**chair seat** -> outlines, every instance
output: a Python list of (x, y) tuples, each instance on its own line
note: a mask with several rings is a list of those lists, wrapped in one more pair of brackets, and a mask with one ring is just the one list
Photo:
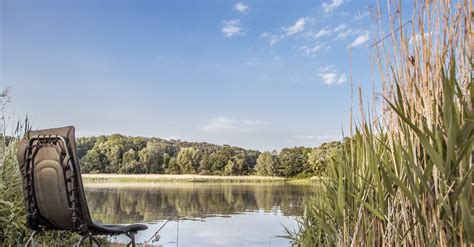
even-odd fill
[(148, 226), (143, 224), (118, 225), (112, 224), (105, 224), (93, 223), (90, 227), (92, 231), (96, 234), (123, 234), (131, 232), (136, 232), (148, 229)]

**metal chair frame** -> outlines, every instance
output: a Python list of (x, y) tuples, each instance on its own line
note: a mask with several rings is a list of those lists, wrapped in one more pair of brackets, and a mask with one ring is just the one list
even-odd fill
[[(74, 164), (73, 157), (71, 154), (67, 140), (63, 136), (57, 135), (37, 135), (29, 138), (27, 147), (24, 155), (25, 159), (25, 163), (21, 168), (22, 175), (24, 180), (25, 200), (27, 206), (28, 214), (27, 219), (29, 227), (33, 230), (24, 246), (36, 246), (35, 237), (41, 233), (50, 230), (66, 230), (60, 229), (41, 217), (37, 204), (36, 197), (34, 193), (34, 160), (39, 150), (46, 145), (53, 145), (60, 156), (60, 163), (62, 167), (69, 206), (72, 208), (72, 218), (75, 225), (75, 230), (70, 230), (81, 235), (80, 239), (73, 245), (79, 247), (88, 239), (91, 247), (93, 243), (100, 247), (100, 242), (93, 236), (103, 235), (113, 236), (123, 234), (130, 238), (130, 242), (126, 245), (135, 247), (135, 237), (136, 231), (130, 231), (123, 233), (112, 233), (96, 232), (90, 229), (89, 224), (95, 224), (92, 222), (86, 222), (83, 217), (80, 206), (78, 191), (78, 172)], [(71, 176), (67, 177), (67, 171), (71, 171)], [(81, 205), (86, 207), (88, 205)], [(63, 161), (67, 158), (66, 162)]]

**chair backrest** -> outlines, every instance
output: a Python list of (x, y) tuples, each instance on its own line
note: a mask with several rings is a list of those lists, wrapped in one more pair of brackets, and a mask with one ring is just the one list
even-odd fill
[(23, 179), (25, 199), (28, 212), (28, 223), (29, 227), (35, 230), (41, 229), (48, 230), (68, 230), (81, 232), (85, 232), (90, 224), (91, 220), (84, 192), (79, 164), (76, 151), (75, 139), (73, 126), (66, 127), (31, 131), (26, 133), (24, 138), (20, 142), (18, 146), (17, 156), (22, 174)]

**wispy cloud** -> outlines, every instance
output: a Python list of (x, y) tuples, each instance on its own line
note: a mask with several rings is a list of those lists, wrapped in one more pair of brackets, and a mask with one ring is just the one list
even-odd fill
[(344, 1), (342, 0), (331, 0), (328, 2), (324, 2), (323, 1), (322, 6), (324, 13), (330, 13), (336, 9), (338, 7), (342, 5)]
[(310, 30), (304, 33), (304, 37), (309, 38), (316, 39), (320, 39), (324, 37), (334, 37), (333, 40), (345, 39), (346, 38), (352, 35), (356, 35), (362, 32), (359, 30), (354, 30), (350, 28), (345, 24), (341, 24), (333, 28), (329, 27), (331, 26), (326, 26), (317, 31)]
[(210, 132), (230, 132), (228, 131), (237, 132), (253, 132), (258, 130), (271, 124), (271, 122), (258, 120), (242, 120), (230, 118), (222, 117), (217, 117), (219, 118), (214, 118), (207, 121), (199, 127), (202, 130)]
[(333, 71), (335, 68), (335, 66), (333, 65), (330, 65), (326, 66), (320, 69), (321, 72)]
[(273, 46), (275, 43), (276, 45), (276, 43), (278, 40), (278, 38), (272, 38), (270, 41), (270, 46)]
[(221, 30), (223, 34), (227, 37), (229, 37), (237, 35), (244, 35), (242, 27), (240, 25), (240, 20), (238, 19), (232, 19), (230, 20), (224, 20), (222, 24), (223, 24), (223, 26)]
[(354, 14), (354, 19), (356, 20), (360, 20), (369, 16), (370, 15), (370, 11), (367, 9), (362, 11), (358, 10), (357, 13)]
[(261, 34), (258, 39), (259, 39), (265, 38), (271, 35), (267, 32), (265, 32)]
[(331, 73), (324, 73), (320, 75), (322, 80), (324, 84), (330, 85), (336, 82), (337, 80), (337, 74), (333, 72), (329, 72)]
[(344, 74), (340, 75), (340, 76), (337, 83), (340, 84), (341, 84), (347, 81), (347, 79), (346, 74)]
[(341, 31), (347, 28), (347, 25), (345, 24), (340, 24), (340, 25), (336, 27), (336, 28), (332, 31), (337, 32)]
[(327, 27), (325, 27), (322, 29), (316, 33), (315, 33), (314, 37), (317, 38), (324, 37), (322, 36), (327, 36), (331, 35), (332, 31), (333, 30), (331, 30)]
[(340, 137), (336, 135), (297, 135), (293, 137), (293, 138), (297, 140), (312, 141), (319, 141), (324, 142), (336, 140), (340, 139)]
[(241, 13), (245, 13), (248, 9), (250, 7), (246, 4), (242, 2), (239, 2), (235, 4), (234, 8), (237, 12)]
[(302, 55), (310, 55), (319, 51), (324, 50), (329, 48), (329, 46), (327, 44), (318, 42), (313, 46), (302, 45), (299, 49), (302, 53)]
[(286, 33), (286, 35), (293, 35), (302, 31), (303, 31), (308, 20), (308, 18), (299, 18), (294, 25), (293, 25), (289, 27), (283, 27), (283, 29)]
[(340, 30), (338, 33), (335, 39), (336, 40), (342, 40), (348, 38), (350, 36), (355, 35), (359, 32), (349, 28), (350, 29)]
[(330, 66), (323, 67), (320, 71), (321, 71), (320, 75), (319, 75), (321, 79), (322, 79), (324, 84), (329, 85), (336, 84), (334, 83), (341, 84), (347, 81), (347, 77), (345, 73), (339, 75), (334, 67), (334, 65), (330, 65)]
[(367, 31), (366, 33), (363, 34), (358, 36), (349, 46), (352, 47), (356, 47), (361, 45), (365, 43), (369, 40), (369, 36)]
[(431, 36), (433, 36), (433, 32), (427, 32), (429, 33), (424, 33), (423, 37), (420, 33), (419, 33), (412, 36), (409, 40), (409, 45), (418, 44), (419, 44), (424, 40), (422, 39), (426, 40), (430, 39)]

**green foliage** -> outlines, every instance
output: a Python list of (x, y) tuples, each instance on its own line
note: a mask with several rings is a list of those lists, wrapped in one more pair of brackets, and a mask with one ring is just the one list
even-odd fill
[(309, 172), (316, 176), (320, 176), (325, 170), (331, 160), (341, 153), (342, 146), (342, 142), (332, 142), (328, 143), (325, 143), (317, 148), (313, 148), (308, 154), (308, 160), (307, 160), (309, 167)]
[(14, 246), (24, 242), (28, 233), (28, 230), (26, 226), (26, 212), (23, 200), (23, 194), (20, 170), (15, 155), (15, 150), (13, 143), (9, 145), (1, 147), (1, 150), (4, 155), (0, 169), (0, 245), (5, 246)]
[(163, 150), (162, 146), (159, 142), (155, 141), (151, 141), (147, 142), (145, 141), (147, 146), (139, 151), (139, 164), (143, 165), (143, 170), (139, 171), (130, 171), (137, 173), (143, 172), (144, 173), (157, 173), (163, 171), (164, 167), (163, 162), (163, 155), (167, 153)]
[(332, 156), (336, 149), (340, 148), (340, 142), (334, 142), (323, 144), (317, 148), (307, 148), (303, 147), (285, 148), (279, 154), (275, 151), (262, 153), (258, 151), (244, 149), (227, 145), (220, 146), (206, 143), (185, 142), (177, 140), (167, 140), (156, 138), (130, 137), (116, 134), (108, 136), (78, 138), (77, 143), (78, 156), (84, 173), (112, 173), (135, 174), (192, 174), (215, 175), (245, 175), (255, 173), (262, 175), (291, 177), (296, 176), (308, 177), (320, 175), (327, 165), (328, 161)]
[(292, 177), (297, 175), (301, 173), (307, 169), (308, 165), (307, 158), (308, 160), (308, 154), (311, 150), (309, 148), (301, 147), (297, 147), (293, 148), (285, 148), (280, 152), (279, 157), (279, 163), (278, 174), (287, 177)]
[(202, 155), (201, 151), (191, 147), (187, 147), (189, 148), (183, 148), (178, 152), (176, 161), (179, 168), (179, 171), (184, 174), (195, 174), (197, 170), (199, 167), (199, 163), (201, 159)]
[(278, 175), (278, 171), (279, 163), (278, 156), (269, 152), (265, 152), (260, 154), (256, 162), (255, 170), (258, 175), (267, 176), (273, 176)]

